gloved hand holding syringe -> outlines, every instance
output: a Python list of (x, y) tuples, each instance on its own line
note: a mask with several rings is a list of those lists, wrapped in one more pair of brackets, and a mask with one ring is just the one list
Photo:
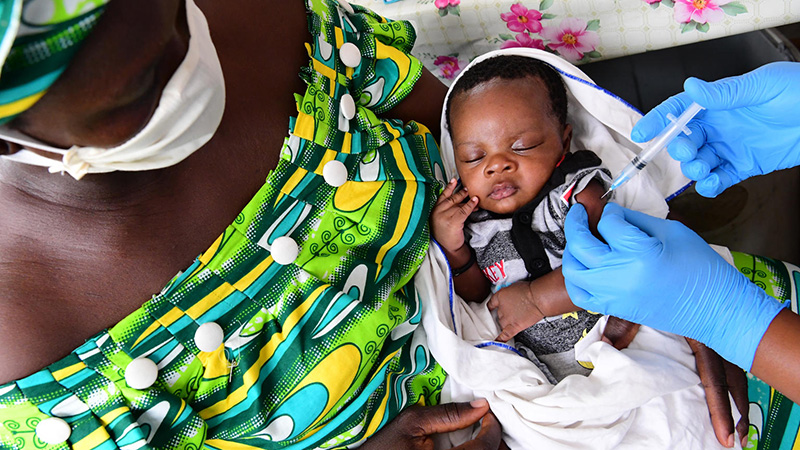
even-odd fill
[(705, 108), (694, 102), (689, 105), (689, 107), (677, 118), (670, 114), (666, 116), (672, 123), (647, 144), (643, 150), (635, 157), (631, 161), (613, 181), (609, 189), (601, 198), (603, 198), (635, 176), (651, 161), (662, 151), (667, 148), (667, 145), (682, 131), (687, 135), (692, 133), (686, 126), (689, 121), (700, 111)]

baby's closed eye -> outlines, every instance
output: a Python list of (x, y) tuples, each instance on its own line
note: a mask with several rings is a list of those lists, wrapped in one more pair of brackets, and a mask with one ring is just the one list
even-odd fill
[(457, 153), (460, 160), (464, 163), (471, 163), (479, 161), (485, 156), (485, 152), (478, 150), (462, 150)]
[(538, 147), (543, 143), (540, 140), (526, 139), (515, 142), (511, 147), (511, 150), (515, 152), (523, 152), (532, 150)]

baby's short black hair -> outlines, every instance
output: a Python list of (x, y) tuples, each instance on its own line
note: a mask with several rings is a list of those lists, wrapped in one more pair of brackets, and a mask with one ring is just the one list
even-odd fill
[(567, 115), (567, 99), (566, 90), (560, 74), (550, 65), (534, 58), (515, 55), (501, 55), (484, 60), (474, 66), (459, 79), (451, 91), (446, 104), (446, 119), (448, 128), (451, 128), (450, 111), (453, 98), (459, 94), (467, 92), (479, 85), (495, 79), (514, 80), (531, 77), (540, 79), (546, 86), (551, 106), (551, 112), (562, 127), (566, 125)]

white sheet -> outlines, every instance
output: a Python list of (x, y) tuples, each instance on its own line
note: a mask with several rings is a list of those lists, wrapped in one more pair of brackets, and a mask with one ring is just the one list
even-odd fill
[[(422, 326), (427, 335), (431, 352), (448, 373), (442, 401), (467, 401), (477, 398), (486, 398), (503, 426), (505, 439), (511, 449), (705, 449), (724, 448), (717, 441), (712, 429), (704, 396), (692, 354), (683, 338), (644, 327), (626, 350), (619, 351), (599, 340), (606, 322), (603, 318), (576, 347), (576, 358), (593, 362), (595, 368), (589, 377), (573, 375), (552, 387), (537, 367), (504, 344), (493, 342), (499, 331), (485, 304), (467, 304), (452, 291), (449, 265), (442, 251), (434, 242), (415, 280), (423, 305)], [(510, 49), (478, 57), (471, 65), (500, 53), (521, 55), (540, 59), (556, 67), (561, 73), (568, 91), (569, 107), (568, 122), (573, 125), (572, 149), (590, 149), (597, 153), (615, 176), (642, 147), (626, 139), (633, 125), (642, 115), (620, 99), (598, 87), (581, 71), (552, 54), (532, 49)], [(680, 190), (688, 181), (680, 172), (679, 165), (665, 154), (615, 193), (614, 202), (664, 218), (668, 211), (664, 198)], [(447, 177), (455, 176), (454, 158), (447, 124), (442, 113), (442, 155)], [(440, 447), (448, 448), (469, 439), (476, 430), (464, 430), (441, 437)]]
[[(586, 337), (576, 345), (576, 358), (593, 362), (595, 367), (590, 376), (571, 375), (552, 387), (532, 362), (493, 342), (499, 331), (485, 304), (468, 304), (452, 292), (449, 269), (445, 256), (437, 245), (432, 244), (414, 283), (423, 302), (422, 323), (432, 355), (449, 373), (441, 401), (465, 401), (485, 397), (503, 426), (504, 438), (511, 449), (722, 449), (713, 432), (708, 414), (704, 393), (697, 375), (694, 358), (684, 338), (644, 327), (626, 350), (619, 351), (599, 339), (607, 319), (602, 318)], [(449, 448), (470, 438), (475, 430), (468, 429), (441, 437), (438, 448)]]

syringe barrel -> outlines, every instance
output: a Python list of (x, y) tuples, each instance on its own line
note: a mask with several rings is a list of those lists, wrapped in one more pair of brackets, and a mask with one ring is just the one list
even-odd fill
[(687, 124), (703, 107), (694, 102), (676, 119), (670, 117), (672, 123), (665, 128), (652, 140), (651, 140), (639, 154), (631, 160), (614, 180), (608, 192), (617, 189), (631, 179), (659, 154), (678, 134), (684, 130)]
[(698, 103), (692, 102), (684, 112), (660, 133), (639, 153), (638, 158), (646, 163), (648, 163), (664, 148), (679, 134), (683, 131), (687, 124), (699, 111), (703, 109)]

